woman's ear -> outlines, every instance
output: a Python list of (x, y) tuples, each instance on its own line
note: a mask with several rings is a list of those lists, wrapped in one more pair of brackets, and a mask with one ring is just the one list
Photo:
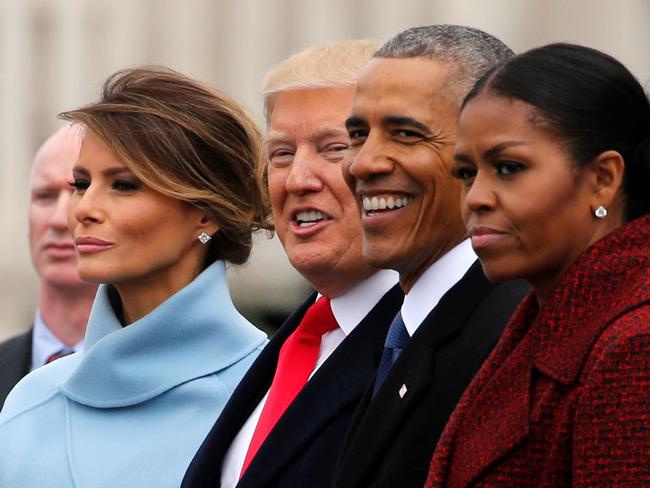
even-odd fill
[(617, 198), (619, 195), (622, 187), (625, 164), (623, 158), (619, 152), (611, 150), (602, 153), (595, 158), (590, 165), (592, 170), (593, 192), (593, 197), (592, 205), (594, 210), (600, 206), (607, 208), (611, 208), (617, 206)]
[(205, 211), (199, 223), (198, 233), (204, 232), (210, 236), (212, 236), (219, 230), (219, 226)]
[(197, 236), (204, 233), (211, 237), (219, 230), (219, 226), (206, 210), (196, 205), (188, 205), (188, 210), (187, 217), (194, 226), (193, 234)]

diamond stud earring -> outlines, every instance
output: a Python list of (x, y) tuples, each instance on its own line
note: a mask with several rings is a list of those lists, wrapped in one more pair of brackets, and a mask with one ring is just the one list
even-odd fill
[(603, 218), (608, 215), (606, 214), (608, 213), (606, 208), (605, 207), (601, 205), (602, 206), (599, 206), (595, 209), (594, 214), (597, 218)]
[(198, 240), (204, 245), (209, 241), (211, 240), (211, 236), (204, 232), (203, 232), (197, 236)]

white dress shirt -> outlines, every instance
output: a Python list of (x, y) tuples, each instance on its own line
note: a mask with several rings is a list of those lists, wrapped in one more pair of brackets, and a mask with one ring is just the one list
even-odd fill
[[(32, 336), (32, 354), (30, 372), (44, 365), (49, 357), (65, 348), (69, 347), (59, 340), (51, 331), (44, 322), (38, 308), (35, 314)], [(75, 352), (79, 352), (83, 350), (83, 340), (71, 348)]]
[(405, 296), (401, 311), (402, 316), (406, 329), (411, 337), (429, 313), (433, 310), (445, 293), (451, 289), (465, 274), (477, 258), (472, 248), (470, 239), (466, 239), (445, 254), (432, 264), (420, 277)]
[[(398, 274), (390, 270), (381, 270), (354, 287), (343, 295), (333, 298), (330, 302), (333, 314), (339, 327), (323, 335), (320, 346), (318, 358), (310, 378), (371, 310), (383, 296), (389, 290), (398, 282)], [(222, 465), (221, 488), (232, 488), (238, 483), (245, 458), (255, 429), (268, 396), (268, 391), (246, 421), (228, 449)]]

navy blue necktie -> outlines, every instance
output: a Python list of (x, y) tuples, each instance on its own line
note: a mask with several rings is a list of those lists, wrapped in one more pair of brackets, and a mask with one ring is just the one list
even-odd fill
[(410, 336), (405, 326), (400, 312), (398, 312), (393, 320), (389, 328), (384, 348), (378, 369), (374, 385), (373, 396), (375, 395), (384, 381), (390, 369), (397, 359), (409, 340)]

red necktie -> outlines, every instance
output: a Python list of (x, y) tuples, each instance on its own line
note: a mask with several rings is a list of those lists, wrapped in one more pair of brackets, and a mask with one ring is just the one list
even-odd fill
[(321, 296), (307, 311), (298, 327), (287, 339), (280, 350), (278, 362), (267, 400), (263, 408), (246, 455), (240, 476), (242, 476), (266, 438), (286, 409), (306, 383), (316, 363), (319, 354), (321, 339), (323, 334), (338, 327), (331, 310), (329, 299)]

